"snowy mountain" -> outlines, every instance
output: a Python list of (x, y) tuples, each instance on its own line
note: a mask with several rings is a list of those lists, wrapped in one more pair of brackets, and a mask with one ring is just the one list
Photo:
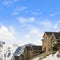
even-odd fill
[(0, 60), (11, 60), (12, 57), (14, 53), (18, 46), (16, 46), (13, 44), (11, 44), (0, 41)]

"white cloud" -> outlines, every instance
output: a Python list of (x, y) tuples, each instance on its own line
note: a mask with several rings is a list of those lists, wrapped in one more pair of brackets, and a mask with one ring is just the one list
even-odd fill
[(37, 10), (31, 13), (34, 15), (38, 15), (42, 13), (39, 8), (38, 10), (37, 8)]
[(29, 32), (32, 34), (32, 33), (35, 34), (36, 34), (40, 31), (37, 29), (33, 29)]
[(42, 38), (42, 32), (36, 28), (33, 28), (30, 32), (30, 34), (35, 35), (38, 37)]
[(36, 40), (32, 43), (38, 45), (42, 45), (42, 40), (38, 39), (40, 40)]
[(0, 40), (6, 41), (7, 40), (12, 40), (10, 41), (15, 40), (15, 37), (12, 29), (10, 29), (4, 26), (0, 26)]
[(34, 22), (35, 20), (35, 18), (34, 17), (26, 18), (22, 17), (18, 17), (18, 21), (21, 23), (25, 23)]
[(57, 21), (54, 26), (54, 29), (59, 30), (60, 28), (60, 20), (57, 20)]
[(9, 30), (14, 33), (15, 33), (15, 27), (11, 26), (10, 25)]
[(28, 33), (25, 35), (23, 40), (27, 41), (26, 42), (38, 45), (42, 45), (42, 41), (41, 41), (43, 34), (44, 33), (37, 28), (34, 28), (30, 30), (29, 33)]
[(60, 32), (60, 20), (57, 20), (57, 21), (54, 27), (58, 33), (59, 30)]
[(54, 29), (57, 29), (58, 27), (58, 23), (57, 23), (54, 25)]
[(50, 28), (54, 27), (52, 22), (48, 20), (46, 20), (38, 22), (40, 25), (47, 29), (48, 28), (52, 29)]
[(4, 4), (2, 5), (9, 6), (19, 0), (5, 0), (1, 3)]
[(22, 7), (18, 7), (14, 10), (12, 14), (15, 15), (16, 15), (23, 11), (26, 13), (27, 11), (26, 12), (27, 7), (23, 6)]
[(60, 25), (59, 27), (60, 21), (58, 20), (55, 22), (50, 21), (52, 20), (44, 20), (39, 22), (38, 22), (41, 27), (43, 27), (43, 32), (44, 30), (47, 31), (53, 31), (54, 30), (55, 31), (60, 29)]
[[(41, 41), (44, 31), (58, 31), (59, 30), (59, 26), (58, 28), (60, 21), (54, 22), (54, 23), (50, 20), (44, 20), (37, 23), (41, 24), (39, 26), (39, 27), (36, 27), (35, 25), (35, 27), (31, 25), (29, 26), (28, 27), (28, 33), (26, 30), (26, 34), (22, 37), (24, 38), (20, 39), (21, 41), (19, 42), (23, 44), (22, 45), (30, 43), (38, 45), (41, 45), (42, 43), (42, 41)], [(44, 28), (40, 29), (40, 27), (42, 27)], [(26, 23), (27, 22), (24, 22), (22, 23)], [(20, 23), (21, 23), (21, 22), (20, 21)], [(28, 25), (29, 24), (27, 24), (27, 25)], [(26, 27), (26, 26), (25, 25), (25, 27)]]
[(28, 34), (27, 33), (24, 37), (25, 40), (30, 38), (30, 35)]
[(60, 23), (60, 20), (58, 20), (58, 23)]
[(50, 14), (50, 16), (55, 16), (60, 14), (60, 12), (58, 12)]
[(50, 16), (55, 16), (56, 14), (55, 12), (54, 14), (50, 14)]

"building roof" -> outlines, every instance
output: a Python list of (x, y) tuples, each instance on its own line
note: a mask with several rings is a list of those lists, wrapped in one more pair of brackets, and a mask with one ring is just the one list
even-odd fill
[(52, 33), (58, 33), (56, 32), (44, 32), (48, 35), (52, 35)]
[(33, 50), (42, 50), (42, 46), (32, 46)]
[(23, 47), (18, 47), (15, 52), (14, 55), (15, 56), (20, 56), (21, 53), (22, 55), (24, 51)]
[(60, 37), (60, 32), (44, 32), (48, 35), (50, 35), (54, 34), (56, 39), (59, 39)]
[(60, 33), (54, 33), (56, 39), (59, 39), (60, 37)]

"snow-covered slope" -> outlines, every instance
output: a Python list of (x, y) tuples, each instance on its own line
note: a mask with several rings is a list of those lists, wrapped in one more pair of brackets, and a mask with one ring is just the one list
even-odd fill
[(12, 57), (14, 53), (18, 46), (16, 46), (13, 44), (8, 44), (7, 42), (7, 44), (3, 42), (0, 41), (0, 60), (2, 59), (3, 60), (11, 60)]
[(57, 57), (58, 52), (53, 55), (51, 53), (50, 55), (43, 59), (41, 60), (60, 60), (60, 58)]
[[(58, 58), (57, 56), (58, 52), (57, 51), (54, 55), (50, 54), (49, 56), (45, 56), (47, 57), (42, 59), (43, 60), (60, 60), (59, 56)], [(31, 60), (40, 60), (40, 57), (42, 56), (38, 56), (35, 58)]]

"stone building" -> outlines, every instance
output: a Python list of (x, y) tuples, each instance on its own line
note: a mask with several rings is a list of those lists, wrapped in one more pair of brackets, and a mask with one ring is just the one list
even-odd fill
[(22, 48), (23, 47), (18, 47), (18, 48), (14, 54), (14, 60), (31, 60), (29, 59), (41, 53), (42, 49), (42, 46), (25, 46)]
[(42, 51), (48, 52), (53, 50), (52, 49), (53, 45), (58, 43), (58, 48), (60, 44), (60, 32), (45, 32), (43, 36), (42, 43)]
[(42, 46), (32, 46), (32, 50), (33, 56), (39, 55), (42, 51)]

